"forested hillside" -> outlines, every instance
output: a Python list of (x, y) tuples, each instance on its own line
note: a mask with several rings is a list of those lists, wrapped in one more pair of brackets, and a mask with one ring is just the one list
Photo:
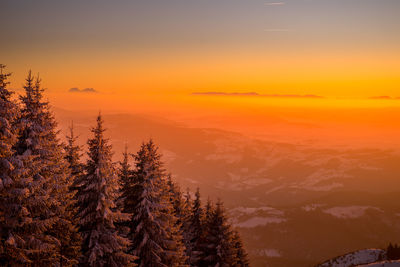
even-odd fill
[(152, 139), (144, 141), (137, 152), (132, 155), (127, 147), (120, 162), (112, 162), (113, 149), (105, 135), (106, 131), (101, 114), (94, 120), (90, 138), (87, 142), (88, 152), (79, 147), (72, 123), (66, 144), (61, 141), (56, 122), (48, 102), (44, 100), (44, 92), (40, 78), (29, 73), (25, 82), (23, 95), (18, 98), (8, 87), (9, 74), (4, 72), (4, 66), (0, 65), (0, 261), (0, 266), (158, 266), (249, 266), (249, 262), (239, 234), (228, 221), (222, 201), (202, 203), (199, 189), (194, 195), (188, 190), (184, 193), (165, 168), (157, 146)]

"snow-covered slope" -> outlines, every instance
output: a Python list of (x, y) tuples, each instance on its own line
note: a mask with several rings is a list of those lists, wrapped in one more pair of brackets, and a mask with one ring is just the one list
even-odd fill
[[(381, 249), (364, 249), (366, 250), (361, 250), (346, 254), (335, 258), (325, 262), (316, 267), (344, 267), (359, 266), (363, 266), (367, 264), (375, 263), (386, 259), (386, 251)], [(371, 265), (374, 266), (376, 265)]]
[(400, 265), (400, 261), (382, 261), (384, 262), (379, 262), (363, 265), (359, 265), (359, 267), (399, 267)]

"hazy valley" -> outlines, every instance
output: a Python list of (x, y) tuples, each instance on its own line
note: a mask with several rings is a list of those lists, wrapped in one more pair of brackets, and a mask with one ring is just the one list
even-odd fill
[[(252, 139), (240, 134), (213, 128), (195, 128), (157, 117), (142, 115), (116, 114), (103, 114), (114, 148), (116, 161), (121, 158), (121, 152), (126, 142), (131, 153), (135, 152), (142, 141), (152, 137), (159, 145), (168, 169), (185, 190), (187, 186), (193, 192), (197, 186), (202, 190), (204, 199), (208, 196), (215, 200), (218, 196), (224, 201), (228, 209), (234, 225), (238, 227), (242, 235), (254, 266), (312, 266), (330, 258), (363, 248), (376, 247), (384, 248), (391, 242), (399, 241), (396, 237), (400, 236), (400, 208), (397, 201), (400, 185), (397, 174), (400, 173), (400, 154), (394, 149), (356, 148), (328, 148), (296, 143), (287, 143)], [(73, 112), (56, 109), (56, 116), (63, 134), (72, 120), (81, 142), (85, 141), (88, 128), (92, 123), (96, 113)]]

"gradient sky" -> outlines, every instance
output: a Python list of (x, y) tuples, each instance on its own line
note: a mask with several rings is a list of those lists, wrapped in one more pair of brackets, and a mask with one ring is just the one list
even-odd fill
[(384, 95), (400, 97), (400, 0), (288, 0), (284, 1), (238, 0), (120, 0), (116, 1), (96, 0), (45, 0), (1, 0), (0, 5), (0, 22), (2, 26), (0, 60), (14, 73), (12, 83), (15, 88), (19, 88), (29, 68), (41, 74), (49, 91), (55, 93), (66, 93), (70, 87), (86, 88), (90, 87), (115, 98), (119, 96), (186, 95), (192, 92), (221, 91), (226, 92), (256, 92), (264, 94), (313, 94), (336, 98), (340, 97), (361, 98)]

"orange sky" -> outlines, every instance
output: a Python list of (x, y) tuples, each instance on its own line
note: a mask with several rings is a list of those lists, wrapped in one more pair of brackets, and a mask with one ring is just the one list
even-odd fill
[(50, 91), (61, 93), (67, 92), (72, 87), (85, 88), (89, 87), (105, 94), (118, 94), (121, 98), (157, 94), (164, 98), (176, 94), (184, 95), (199, 91), (246, 92), (257, 92), (263, 94), (311, 94), (332, 97), (351, 97), (362, 98), (380, 95), (400, 96), (400, 39), (398, 33), (400, 22), (400, 1), (352, 0), (322, 1), (302, 0), (272, 1), (251, 0), (189, 1), (172, 0), (167, 2), (159, 0), (147, 1), (76, 1), (58, 2), (43, 0), (32, 2), (27, 0), (17, 1), (6, 0), (2, 7), (5, 15), (0, 18), (3, 25), (8, 25), (3, 31), (0, 58), (14, 74), (13, 79), (15, 88), (21, 87), (21, 81), (29, 69), (40, 73)]
[[(317, 51), (308, 51), (301, 54), (291, 53), (276, 53), (266, 52), (261, 55), (247, 51), (234, 50), (219, 52), (212, 51), (196, 53), (177, 51), (168, 55), (158, 54), (145, 57), (141, 55), (117, 54), (101, 57), (97, 54), (83, 54), (79, 57), (81, 61), (78, 65), (74, 57), (67, 54), (52, 56), (46, 60), (42, 59), (34, 59), (28, 60), (32, 69), (39, 72), (44, 79), (47, 87), (52, 91), (62, 93), (73, 87), (85, 88), (91, 87), (105, 94), (135, 95), (152, 94), (188, 94), (199, 91), (246, 92), (256, 92), (268, 94), (312, 94), (330, 97), (366, 97), (386, 95), (395, 97), (400, 96), (400, 54), (394, 54), (382, 51), (369, 51), (348, 53), (332, 50), (328, 54)], [(29, 68), (26, 64), (16, 65), (11, 62), (8, 66), (14, 73), (13, 80), (18, 87)]]
[[(115, 111), (151, 113), (205, 126), (197, 119), (203, 117), (209, 124), (254, 134), (268, 132), (253, 126), (285, 118), (291, 122), (331, 125), (326, 129), (345, 129), (350, 134), (386, 129), (382, 135), (396, 136), (392, 130), (399, 128), (395, 115), (400, 104), (400, 100), (373, 100), (368, 98), (379, 96), (400, 97), (400, 39), (398, 33), (400, 22), (400, 2), (388, 0), (339, 0), (335, 1), (287, 0), (271, 5), (269, 1), (254, 0), (188, 1), (173, 0), (169, 1), (76, 1), (55, 2), (50, 0), (28, 1), (16, 1), (6, 0), (1, 7), (4, 12), (0, 19), (5, 28), (2, 37), (0, 59), (13, 73), (11, 87), (19, 91), (29, 68), (35, 73), (39, 72), (53, 106), (67, 109)], [(192, 95), (193, 92), (245, 93), (250, 92), (271, 95), (319, 95), (323, 99)], [(69, 93), (70, 88), (92, 88), (99, 93)], [(303, 130), (305, 136), (312, 133)], [(280, 128), (290, 132), (294, 129)]]

